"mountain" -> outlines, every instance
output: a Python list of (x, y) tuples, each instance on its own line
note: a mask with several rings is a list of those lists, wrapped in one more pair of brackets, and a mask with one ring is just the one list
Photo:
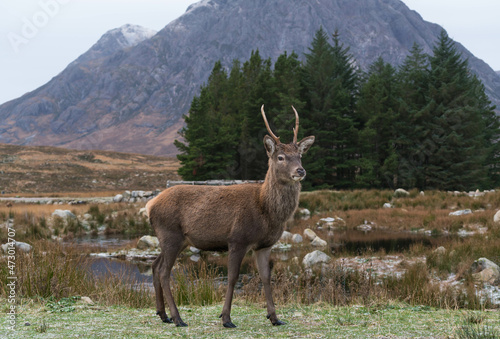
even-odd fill
[[(108, 32), (91, 48), (45, 85), (21, 97), (0, 106), (0, 142), (27, 145), (47, 145), (79, 149), (100, 149), (158, 155), (171, 155), (177, 152), (172, 143), (183, 124), (182, 116), (187, 113), (192, 99), (206, 80), (217, 59), (229, 67), (234, 59), (247, 60), (252, 50), (258, 49), (263, 57), (275, 59), (285, 51), (296, 51), (301, 58), (311, 43), (315, 32), (322, 26), (329, 33), (339, 30), (341, 42), (350, 47), (358, 65), (365, 69), (379, 56), (396, 65), (403, 61), (414, 42), (418, 43), (429, 53), (442, 29), (439, 25), (425, 22), (417, 12), (410, 10), (401, 0), (203, 0), (188, 7), (184, 15), (173, 21), (156, 34), (136, 26), (127, 26)], [(486, 64), (457, 43), (457, 47), (469, 60), (471, 67), (482, 80), (492, 101), (500, 107), (500, 77)]]

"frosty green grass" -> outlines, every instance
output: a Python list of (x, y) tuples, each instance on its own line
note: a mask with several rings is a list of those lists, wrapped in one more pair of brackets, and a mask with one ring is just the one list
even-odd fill
[(279, 307), (278, 316), (288, 324), (284, 326), (275, 327), (265, 318), (266, 313), (264, 305), (251, 304), (236, 300), (233, 306), (232, 320), (238, 327), (234, 329), (224, 329), (218, 318), (223, 304), (208, 306), (185, 306), (179, 308), (183, 318), (190, 326), (186, 328), (177, 328), (171, 324), (163, 324), (152, 309), (135, 309), (118, 306), (87, 305), (78, 300), (71, 311), (58, 311), (47, 307), (41, 303), (25, 300), (18, 308), (16, 332), (6, 331), (5, 326), (0, 329), (0, 338), (70, 338), (74, 337), (97, 338), (163, 338), (172, 336), (182, 338), (334, 338), (453, 338), (462, 324), (467, 314), (476, 313), (480, 314), (482, 328), (500, 328), (500, 316), (498, 311), (469, 311), (438, 309), (422, 306), (412, 306), (404, 304), (387, 304), (368, 307), (361, 306), (335, 307), (324, 304)]

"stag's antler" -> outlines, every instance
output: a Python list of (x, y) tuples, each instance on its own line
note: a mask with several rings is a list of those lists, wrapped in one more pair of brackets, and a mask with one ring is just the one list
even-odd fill
[(261, 111), (267, 130), (270, 135), (275, 141), (278, 145), (280, 142), (280, 138), (275, 135), (272, 131), (267, 120), (264, 110), (264, 105), (262, 105), (261, 107)]
[(293, 142), (295, 145), (297, 142), (298, 131), (299, 125), (299, 118), (298, 114), (296, 110), (292, 104), (292, 108), (295, 114), (296, 119), (295, 128), (293, 128), (294, 133)]

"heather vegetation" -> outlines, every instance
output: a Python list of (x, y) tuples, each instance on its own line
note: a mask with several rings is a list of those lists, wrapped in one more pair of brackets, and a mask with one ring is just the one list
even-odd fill
[(202, 86), (200, 95), (193, 99), (189, 113), (185, 118), (186, 126), (181, 132), (184, 142), (175, 141), (181, 153), (178, 157), (182, 165), (178, 173), (187, 180), (228, 179), (262, 179), (268, 163), (261, 143), (265, 132), (260, 114), (260, 105), (265, 104), (272, 129), (286, 142), (290, 141), (293, 116), (290, 104), (297, 109), (301, 117), (299, 136), (316, 135), (316, 142), (303, 160), (309, 177), (304, 183), (304, 189), (406, 188), (454, 190), (488, 189), (499, 186), (498, 153), (499, 121), (485, 93), (484, 86), (470, 70), (468, 63), (457, 51), (452, 40), (443, 32), (434, 47), (432, 55), (425, 54), (420, 46), (415, 45), (402, 65), (396, 67), (379, 58), (366, 70), (359, 69), (349, 50), (341, 42), (341, 36), (334, 34), (332, 43), (322, 28), (316, 34), (303, 63), (295, 53), (284, 53), (274, 63), (269, 59), (262, 59), (258, 51), (253, 52), (249, 60), (242, 63), (236, 59), (228, 71), (220, 61), (216, 63), (206, 84)]

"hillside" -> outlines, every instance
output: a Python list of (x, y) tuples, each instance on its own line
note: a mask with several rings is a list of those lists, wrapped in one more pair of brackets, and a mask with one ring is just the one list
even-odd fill
[(23, 146), (0, 144), (0, 189), (4, 194), (74, 192), (120, 191), (137, 189), (144, 190), (165, 189), (167, 180), (180, 180), (177, 175), (178, 161), (174, 158), (167, 158), (154, 156), (104, 151), (78, 151), (52, 147), (38, 146)]
[[(228, 68), (234, 59), (247, 60), (252, 50), (258, 49), (263, 57), (275, 59), (285, 51), (295, 51), (301, 58), (309, 47), (315, 32), (321, 27), (330, 34), (338, 29), (342, 42), (350, 47), (358, 65), (365, 69), (379, 56), (396, 65), (402, 62), (415, 41), (429, 53), (442, 28), (438, 25), (425, 22), (419, 14), (411, 10), (400, 0), (282, 0), (275, 1), (202, 0), (188, 8), (185, 14), (170, 23), (156, 34), (138, 26), (126, 26), (106, 33), (90, 50), (73, 62), (62, 72), (45, 85), (21, 97), (0, 106), (0, 142), (23, 145), (47, 145), (77, 149), (100, 149), (158, 155), (174, 155), (177, 150), (172, 144), (183, 124), (182, 115), (187, 114), (192, 99), (207, 78), (215, 62), (219, 59)], [(500, 108), (500, 77), (487, 65), (458, 44), (458, 48), (470, 62), (472, 68), (484, 82), (488, 95)]]

